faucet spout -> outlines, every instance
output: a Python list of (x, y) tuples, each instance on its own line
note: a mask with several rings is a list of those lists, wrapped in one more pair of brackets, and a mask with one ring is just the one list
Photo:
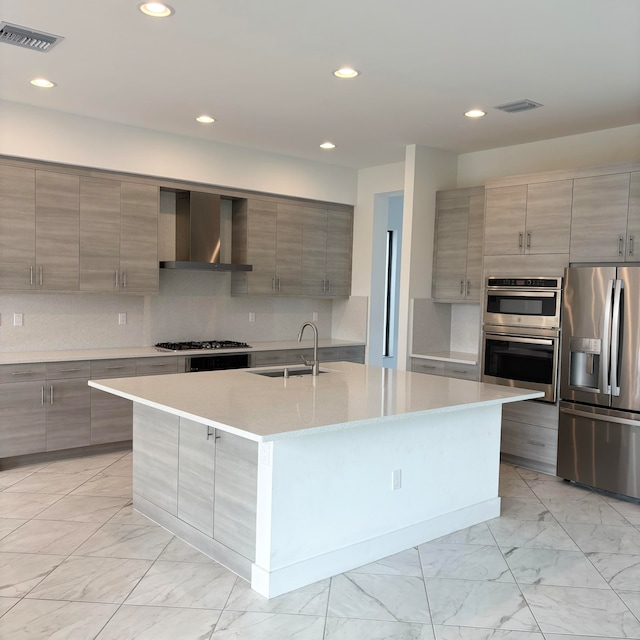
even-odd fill
[(313, 360), (309, 361), (301, 355), (301, 357), (306, 366), (312, 367), (312, 375), (315, 376), (319, 375), (318, 345), (318, 329), (314, 322), (306, 321), (301, 327), (298, 336), (298, 342), (301, 342), (305, 328), (308, 326), (312, 328), (314, 335)]

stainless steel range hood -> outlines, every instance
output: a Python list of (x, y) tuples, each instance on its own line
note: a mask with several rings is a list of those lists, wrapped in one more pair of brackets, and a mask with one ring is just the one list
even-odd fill
[(221, 239), (220, 234), (220, 195), (192, 191), (177, 191), (176, 196), (175, 261), (163, 261), (159, 263), (160, 268), (186, 270), (235, 271), (252, 271), (252, 265), (241, 264), (221, 263), (220, 258)]

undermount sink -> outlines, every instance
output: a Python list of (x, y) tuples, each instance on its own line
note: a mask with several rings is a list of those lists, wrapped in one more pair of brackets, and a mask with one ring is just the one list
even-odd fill
[[(280, 369), (258, 370), (252, 371), (251, 369), (249, 372), (254, 374), (273, 378), (296, 377), (307, 376), (312, 375), (312, 368), (299, 368), (285, 367)], [(328, 370), (320, 370), (318, 374), (328, 373)], [(285, 373), (288, 372), (288, 375)]]

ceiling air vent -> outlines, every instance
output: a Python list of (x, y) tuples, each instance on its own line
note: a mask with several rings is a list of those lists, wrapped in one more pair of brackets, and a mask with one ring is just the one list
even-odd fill
[(47, 52), (65, 38), (44, 32), (37, 31), (20, 26), (11, 24), (4, 22), (0, 22), (0, 41), (17, 46), (43, 52)]
[(509, 113), (517, 113), (534, 109), (544, 106), (541, 104), (528, 99), (524, 99), (496, 106), (493, 108)]

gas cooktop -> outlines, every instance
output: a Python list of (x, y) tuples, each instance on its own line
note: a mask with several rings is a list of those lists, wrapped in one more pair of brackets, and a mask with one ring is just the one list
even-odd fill
[(252, 348), (247, 343), (241, 342), (222, 340), (223, 341), (213, 340), (208, 341), (196, 341), (174, 342), (164, 342), (155, 344), (155, 348), (162, 351), (174, 351), (197, 350), (247, 348)]

